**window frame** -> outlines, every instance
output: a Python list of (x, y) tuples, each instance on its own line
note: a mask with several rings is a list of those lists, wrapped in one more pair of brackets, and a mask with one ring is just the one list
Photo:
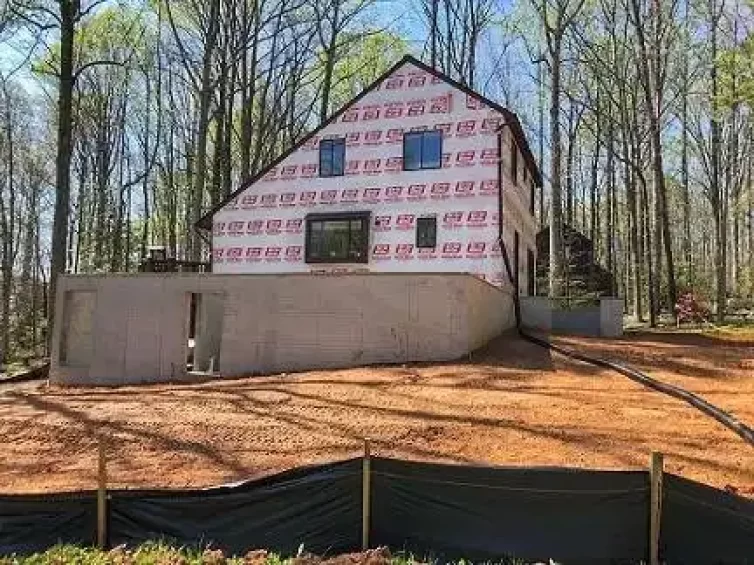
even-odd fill
[[(436, 128), (432, 129), (404, 132), (402, 142), (402, 163), (403, 171), (433, 170), (442, 168), (443, 146), (443, 130)], [(436, 166), (424, 166), (424, 135), (429, 134), (430, 133), (434, 133), (439, 135), (439, 140), (440, 144), (439, 151), (439, 158)], [(421, 136), (419, 166), (415, 168), (407, 168), (406, 163), (406, 144), (409, 136)]]
[[(419, 249), (427, 248), (431, 249), (437, 247), (437, 216), (423, 216), (418, 218), (417, 217), (416, 228), (416, 248)], [(433, 231), (432, 236), (432, 245), (423, 244), (423, 241), (420, 240), (421, 225), (429, 222), (432, 226)]]
[[(319, 176), (325, 178), (344, 176), (345, 170), (346, 145), (344, 136), (337, 138), (331, 138), (321, 139), (318, 146), (319, 168)], [(342, 166), (339, 173), (332, 172), (333, 167), (331, 166), (331, 170), (330, 174), (324, 174), (322, 165), (323, 159), (323, 146), (328, 144), (330, 145), (330, 156), (331, 164), (334, 162), (334, 152), (336, 146), (343, 146), (343, 151)]]
[[(371, 212), (367, 211), (358, 211), (356, 212), (314, 213), (305, 215), (305, 230), (304, 253), (305, 264), (365, 264), (369, 262), (369, 246), (370, 224)], [(350, 222), (356, 220), (360, 220), (363, 226), (361, 232), (364, 236), (364, 240), (361, 246), (362, 257), (358, 259), (348, 258), (315, 258), (311, 257), (311, 243), (312, 223), (316, 222), (339, 221), (349, 221), (349, 237), (348, 252), (351, 253), (351, 231)]]

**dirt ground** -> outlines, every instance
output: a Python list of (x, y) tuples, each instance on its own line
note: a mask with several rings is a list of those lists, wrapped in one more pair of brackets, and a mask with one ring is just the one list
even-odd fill
[[(645, 468), (652, 450), (665, 452), (666, 470), (754, 498), (754, 449), (732, 432), (681, 401), (647, 389), (615, 373), (571, 360), (508, 335), (461, 363), (376, 367), (218, 381), (198, 385), (76, 389), (49, 388), (39, 385), (0, 388), (0, 436), (3, 440), (3, 455), (0, 459), (0, 492), (33, 492), (93, 488), (96, 483), (96, 434), (107, 436), (109, 484), (114, 487), (172, 487), (203, 486), (259, 476), (303, 464), (329, 461), (360, 455), (363, 437), (369, 437), (377, 455), (450, 462), (534, 466), (543, 465), (622, 469)], [(729, 345), (700, 336), (641, 334), (620, 340), (558, 338), (563, 345), (583, 347), (596, 354), (635, 364), (655, 376), (685, 386), (738, 416), (750, 425), (754, 424), (754, 347)]]

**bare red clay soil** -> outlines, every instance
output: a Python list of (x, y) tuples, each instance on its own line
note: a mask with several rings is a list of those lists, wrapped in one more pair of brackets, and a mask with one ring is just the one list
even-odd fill
[[(109, 485), (115, 488), (195, 487), (260, 476), (304, 464), (330, 461), (360, 455), (363, 437), (369, 437), (377, 455), (444, 462), (528, 466), (546, 465), (614, 469), (645, 469), (652, 450), (665, 452), (667, 471), (754, 497), (754, 448), (726, 428), (685, 403), (647, 389), (614, 372), (573, 361), (512, 336), (504, 336), (468, 360), (442, 364), (375, 367), (217, 381), (197, 385), (106, 388), (51, 388), (27, 385), (0, 390), (0, 433), (4, 451), (0, 463), (0, 493), (35, 492), (94, 488), (96, 484), (96, 435), (101, 432), (107, 439)], [(636, 365), (656, 377), (684, 386), (731, 412), (750, 425), (754, 424), (754, 349), (691, 335), (643, 335), (618, 340), (558, 338), (561, 344)]]

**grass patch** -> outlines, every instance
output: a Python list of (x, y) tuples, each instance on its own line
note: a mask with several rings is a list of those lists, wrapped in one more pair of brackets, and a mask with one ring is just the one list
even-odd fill
[[(362, 553), (350, 554), (341, 556), (319, 557), (302, 552), (298, 557), (285, 557), (262, 550), (251, 551), (243, 557), (227, 556), (219, 549), (197, 549), (178, 547), (159, 542), (148, 542), (134, 549), (127, 549), (120, 547), (107, 551), (72, 545), (58, 545), (44, 552), (26, 556), (0, 556), (0, 565), (417, 565), (441, 563), (433, 559), (418, 560), (411, 555), (401, 554), (392, 555), (387, 549), (381, 548)], [(497, 562), (501, 565), (527, 565), (524, 561), (515, 559)], [(461, 560), (456, 565), (471, 565), (471, 561)]]
[(703, 330), (703, 334), (723, 340), (734, 341), (754, 341), (754, 322), (748, 321), (739, 321), (741, 322), (726, 323), (719, 326), (714, 326), (707, 329)]

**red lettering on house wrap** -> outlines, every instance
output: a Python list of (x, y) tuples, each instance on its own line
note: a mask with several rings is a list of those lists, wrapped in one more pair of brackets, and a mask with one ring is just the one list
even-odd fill
[(475, 120), (465, 120), (457, 123), (456, 128), (456, 133), (458, 137), (468, 137), (476, 134), (476, 130), (475, 132), (477, 121)]
[(344, 112), (341, 118), (341, 122), (356, 122), (359, 118), (359, 114), (360, 110), (358, 106), (352, 106)]
[(496, 195), (498, 190), (498, 181), (495, 179), (485, 180), (480, 182), (480, 194), (483, 196)]
[(445, 199), (449, 198), (450, 183), (444, 182), (439, 183), (433, 183), (430, 194), (432, 199)]
[(266, 182), (278, 180), (277, 179), (277, 174), (278, 170), (277, 167), (271, 167), (273, 168), (269, 169), (267, 173), (263, 176), (262, 181), (268, 181)]
[(316, 205), (316, 198), (317, 194), (316, 191), (306, 191), (302, 192), (299, 198), (299, 205), (304, 206), (312, 206)]
[(392, 217), (389, 215), (380, 215), (374, 217), (374, 230), (382, 232), (391, 231), (391, 223)]
[(476, 154), (476, 150), (466, 150), (460, 151), (456, 154), (456, 166), (466, 167), (473, 166)]
[(390, 172), (401, 171), (403, 167), (403, 161), (402, 157), (396, 156), (398, 157), (391, 157), (386, 160), (385, 166), (385, 170)]
[(385, 201), (396, 202), (402, 201), (403, 199), (402, 195), (403, 191), (403, 186), (390, 186), (385, 188)]
[(252, 220), (247, 222), (246, 231), (248, 235), (257, 235), (261, 234), (264, 228), (264, 221), (260, 219), (255, 219), (257, 220)]
[(412, 244), (402, 243), (404, 244), (397, 244), (396, 247), (395, 258), (398, 260), (411, 260), (415, 258), (413, 254), (414, 250), (414, 245)]
[(481, 133), (486, 135), (490, 135), (495, 134), (500, 127), (503, 120), (499, 117), (493, 117), (491, 118), (486, 118), (482, 120), (481, 129)]
[(396, 229), (401, 230), (413, 230), (415, 227), (415, 214), (399, 214), (396, 219)]
[(364, 144), (372, 146), (379, 145), (382, 143), (382, 130), (372, 130), (365, 132), (364, 137)]
[(498, 154), (496, 148), (488, 148), (481, 151), (480, 159), (482, 165), (490, 166), (497, 165), (498, 161)]
[(321, 191), (319, 201), (320, 204), (329, 205), (334, 204), (336, 201), (338, 191), (331, 189), (327, 190)]
[(303, 218), (293, 218), (287, 220), (285, 229), (286, 233), (301, 233), (303, 224)]
[(423, 87), (426, 81), (426, 75), (421, 74), (423, 75), (419, 75), (413, 76), (409, 79), (409, 87)]
[(241, 202), (241, 209), (249, 209), (257, 207), (258, 197), (256, 194), (247, 194), (242, 197)]
[(298, 165), (286, 165), (281, 168), (280, 178), (284, 180), (288, 180), (296, 178), (296, 174), (298, 170)]
[(372, 175), (381, 174), (382, 171), (381, 168), (382, 159), (369, 159), (364, 162), (364, 173), (368, 175)]
[(467, 227), (472, 228), (480, 228), (487, 227), (487, 216), (488, 214), (486, 210), (480, 210), (476, 211), (469, 211), (467, 218)]
[(403, 139), (403, 128), (393, 128), (387, 130), (386, 137), (386, 142), (389, 144), (393, 144), (402, 143)]
[(318, 169), (318, 164), (306, 164), (302, 165), (301, 172), (301, 178), (311, 178), (316, 176)]
[(385, 113), (385, 119), (395, 119), (403, 117), (403, 107), (402, 103), (393, 102), (386, 104)]
[(447, 212), (443, 215), (442, 224), (443, 229), (454, 229), (462, 227), (464, 213), (461, 211), (455, 211), (451, 212)]
[(413, 184), (408, 186), (408, 191), (407, 200), (412, 201), (418, 201), (426, 199), (426, 184)]
[(354, 203), (358, 202), (359, 194), (359, 189), (343, 189), (341, 195), (341, 203)]
[(459, 242), (447, 242), (443, 244), (442, 251), (442, 258), (449, 259), (456, 259), (461, 258), (462, 244)]
[(474, 196), (475, 181), (457, 181), (455, 189), (454, 196), (460, 198), (468, 198)]
[(228, 235), (236, 237), (245, 235), (245, 221), (233, 221), (228, 224)]
[(263, 251), (263, 247), (248, 247), (245, 254), (245, 258), (247, 262), (256, 262), (261, 260)]
[(381, 108), (379, 105), (371, 105), (363, 107), (363, 112), (361, 118), (364, 121), (369, 121), (376, 120), (380, 118)]
[(303, 251), (302, 246), (298, 245), (288, 246), (287, 245), (285, 253), (285, 260), (288, 262), (300, 262), (302, 259)]
[(420, 116), (425, 113), (426, 104), (426, 100), (416, 100), (412, 101), (408, 101), (407, 107), (408, 105), (407, 114), (409, 117)]
[(364, 189), (362, 201), (366, 203), (378, 203), (380, 200), (380, 196), (381, 188), (367, 188)]
[(243, 256), (243, 247), (232, 247), (227, 249), (225, 254), (226, 262), (238, 262), (242, 260)]
[(390, 244), (375, 244), (373, 248), (372, 255), (373, 260), (390, 260)]
[(467, 244), (466, 254), (466, 258), (479, 259), (485, 258), (486, 256), (485, 252), (486, 244), (485, 242), (471, 242)]

